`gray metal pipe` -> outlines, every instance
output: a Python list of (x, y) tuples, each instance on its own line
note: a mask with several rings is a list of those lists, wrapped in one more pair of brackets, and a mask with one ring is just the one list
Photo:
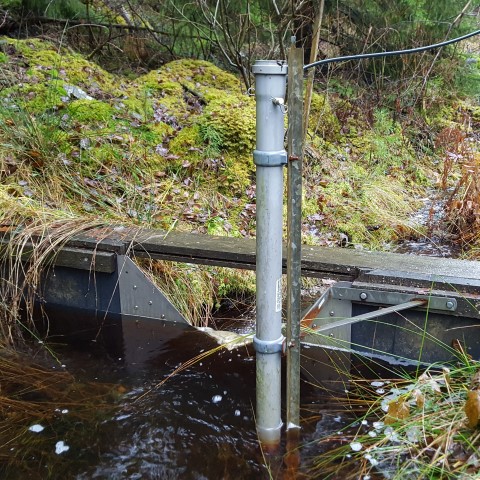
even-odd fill
[(265, 445), (275, 446), (279, 444), (282, 424), (281, 415), (281, 353), (284, 339), (281, 332), (282, 314), (282, 292), (283, 168), (288, 158), (284, 149), (284, 101), (286, 86), (287, 65), (283, 62), (271, 61), (257, 61), (252, 68), (255, 78), (256, 116), (256, 149), (253, 154), (256, 167), (256, 201), (257, 205), (256, 222), (256, 294), (257, 314), (254, 344), (256, 351), (256, 378), (257, 384), (256, 417), (259, 440)]

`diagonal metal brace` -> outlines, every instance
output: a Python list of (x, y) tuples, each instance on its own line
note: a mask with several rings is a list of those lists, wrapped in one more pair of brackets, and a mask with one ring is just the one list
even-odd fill
[(400, 304), (380, 309), (353, 317), (347, 318), (323, 325), (319, 327), (314, 329), (315, 332), (320, 332), (329, 330), (333, 328), (348, 325), (362, 321), (366, 320), (370, 320), (385, 315), (405, 310), (412, 308), (423, 306), (427, 303), (427, 300), (421, 299), (417, 300), (414, 300)]

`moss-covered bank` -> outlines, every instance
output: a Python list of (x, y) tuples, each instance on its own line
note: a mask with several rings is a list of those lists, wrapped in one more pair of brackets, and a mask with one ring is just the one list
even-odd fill
[[(95, 217), (107, 222), (122, 222), (169, 230), (176, 229), (223, 235), (250, 236), (255, 235), (255, 179), (251, 155), (255, 140), (255, 100), (243, 90), (239, 79), (208, 62), (187, 59), (174, 61), (134, 79), (113, 75), (69, 49), (39, 39), (17, 40), (5, 37), (0, 39), (0, 181), (4, 223), (25, 223), (43, 218)], [(329, 245), (346, 244), (369, 248), (381, 248), (401, 237), (422, 235), (424, 227), (412, 224), (410, 218), (426, 188), (434, 186), (447, 176), (449, 186), (461, 173), (459, 169), (444, 167), (448, 149), (440, 134), (446, 127), (462, 133), (456, 147), (469, 137), (472, 122), (478, 122), (478, 107), (455, 101), (434, 103), (426, 114), (407, 113), (400, 105), (393, 109), (373, 107), (365, 90), (357, 87), (342, 94), (328, 88), (313, 95), (305, 164), (303, 237), (305, 242)]]

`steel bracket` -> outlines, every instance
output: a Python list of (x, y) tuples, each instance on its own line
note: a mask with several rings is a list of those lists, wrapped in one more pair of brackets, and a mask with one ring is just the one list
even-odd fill
[(278, 353), (283, 351), (284, 342), (285, 338), (282, 334), (278, 339), (270, 341), (262, 340), (258, 339), (255, 335), (253, 338), (253, 342), (254, 348), (257, 353), (267, 354), (271, 354)]
[(255, 165), (259, 166), (270, 167), (276, 167), (288, 164), (287, 163), (287, 153), (285, 150), (275, 151), (269, 151), (253, 150), (253, 156)]
[(457, 300), (452, 297), (446, 297), (435, 295), (396, 292), (381, 290), (373, 290), (362, 288), (354, 288), (347, 286), (340, 286), (332, 286), (331, 292), (332, 298), (367, 304), (388, 305), (397, 305), (402, 304), (416, 300), (425, 300), (425, 305), (415, 307), (427, 310), (446, 311), (452, 312), (457, 310)]

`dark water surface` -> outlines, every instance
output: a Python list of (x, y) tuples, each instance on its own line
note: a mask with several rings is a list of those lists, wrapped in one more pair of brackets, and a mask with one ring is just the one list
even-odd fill
[[(152, 341), (149, 345), (131, 344), (127, 338), (123, 356), (107, 358), (86, 358), (79, 350), (61, 354), (69, 369), (88, 380), (107, 381), (121, 384), (126, 391), (115, 414), (98, 425), (90, 444), (76, 444), (75, 438), (68, 439), (70, 450), (65, 454), (71, 457), (71, 479), (244, 479), (265, 478), (266, 470), (262, 465), (261, 454), (256, 438), (253, 408), (255, 401), (255, 364), (253, 354), (244, 348), (231, 351), (224, 349), (207, 356), (190, 367), (176, 373), (162, 385), (158, 385), (186, 361), (217, 346), (215, 342), (196, 330), (163, 325), (166, 341)], [(76, 466), (76, 458), (80, 452), (92, 460), (86, 468), (85, 461)], [(143, 323), (144, 334), (156, 327)]]
[[(162, 321), (133, 318), (121, 321), (121, 335), (114, 329), (106, 332), (106, 347), (90, 341), (56, 348), (57, 355), (65, 370), (73, 374), (80, 383), (111, 384), (114, 391), (119, 392), (113, 409), (91, 413), (81, 418), (74, 417), (74, 407), (43, 423), (45, 430), (37, 434), (27, 430), (20, 441), (12, 443), (12, 454), (29, 469), (12, 466), (0, 472), (2, 479), (162, 479), (240, 479), (298, 478), (286, 475), (285, 444), (273, 455), (264, 455), (258, 444), (255, 428), (255, 357), (250, 345), (231, 350), (218, 348), (216, 341), (194, 328), (177, 326)], [(298, 470), (308, 470), (308, 461), (319, 451), (318, 440), (333, 434), (338, 440), (353, 417), (335, 403), (325, 399), (325, 391), (302, 384), (303, 417), (312, 419), (303, 423), (300, 444), (306, 445)], [(54, 453), (59, 441), (69, 450)], [(36, 444), (28, 446), (28, 438), (35, 438)], [(181, 368), (196, 357), (196, 361), (186, 368)], [(213, 353), (206, 355), (211, 349), (218, 349)]]

